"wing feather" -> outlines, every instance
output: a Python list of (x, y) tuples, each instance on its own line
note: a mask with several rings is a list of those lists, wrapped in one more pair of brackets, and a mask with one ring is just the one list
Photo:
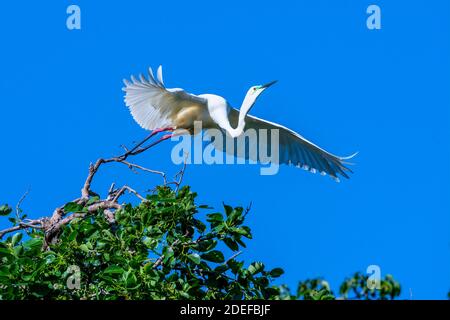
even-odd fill
[[(269, 132), (274, 129), (279, 129), (279, 164), (292, 164), (314, 173), (319, 172), (323, 175), (327, 174), (339, 182), (338, 175), (349, 178), (347, 172), (352, 172), (349, 168), (345, 166), (346, 160), (352, 158), (355, 154), (348, 157), (340, 157), (332, 154), (319, 147), (292, 130), (278, 124), (270, 122), (247, 114), (245, 121), (245, 130), (252, 129), (256, 131), (257, 137), (259, 142), (261, 133), (260, 129), (265, 129)], [(239, 111), (235, 109), (231, 109), (229, 115), (230, 123), (234, 128), (237, 124)], [(222, 151), (230, 154), (232, 151), (237, 157), (237, 150), (228, 150), (224, 144), (215, 144), (215, 147)], [(246, 158), (255, 161), (259, 161), (259, 149), (256, 155), (257, 159), (252, 158), (248, 152), (244, 152)], [(248, 151), (248, 142), (245, 145)], [(268, 147), (270, 153), (270, 143)]]
[(124, 79), (125, 103), (129, 109), (135, 121), (143, 128), (149, 130), (153, 130), (159, 128), (172, 127), (176, 126), (175, 120), (177, 115), (183, 108), (195, 105), (200, 105), (206, 108), (206, 99), (197, 96), (186, 92), (180, 88), (172, 89), (166, 89), (163, 83), (162, 69), (160, 65), (157, 72), (157, 77), (156, 79), (151, 68), (148, 69), (148, 80), (144, 75), (140, 74), (138, 79), (133, 75), (130, 77), (131, 81)]

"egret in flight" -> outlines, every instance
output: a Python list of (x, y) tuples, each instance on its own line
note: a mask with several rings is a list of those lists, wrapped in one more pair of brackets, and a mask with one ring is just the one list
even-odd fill
[(257, 118), (248, 114), (258, 97), (268, 88), (277, 81), (273, 81), (263, 85), (252, 86), (248, 91), (239, 110), (232, 108), (225, 98), (212, 94), (205, 94), (197, 95), (191, 94), (179, 88), (166, 88), (163, 81), (162, 70), (160, 66), (155, 77), (150, 67), (147, 78), (141, 74), (138, 79), (131, 75), (131, 81), (124, 80), (125, 102), (135, 120), (142, 128), (153, 131), (152, 135), (161, 132), (173, 132), (163, 136), (161, 140), (167, 139), (179, 132), (194, 134), (194, 121), (201, 121), (203, 129), (215, 128), (223, 131), (233, 138), (237, 138), (249, 129), (254, 129), (258, 134), (262, 128), (268, 130), (279, 129), (279, 164), (291, 164), (314, 173), (319, 172), (323, 175), (327, 174), (339, 182), (338, 175), (349, 178), (347, 172), (352, 172), (346, 165), (348, 160), (356, 154), (346, 157), (336, 156), (319, 147), (292, 130), (276, 123)]

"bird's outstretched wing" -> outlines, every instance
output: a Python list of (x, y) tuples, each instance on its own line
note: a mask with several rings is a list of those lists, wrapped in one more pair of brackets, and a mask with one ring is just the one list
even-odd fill
[[(248, 152), (250, 148), (248, 143), (254, 143), (254, 141), (249, 141), (249, 139), (245, 139), (245, 152), (237, 153), (237, 148), (226, 149), (224, 144), (214, 144), (216, 148), (227, 153), (234, 152), (234, 156), (241, 156), (254, 161), (260, 161), (259, 148), (260, 138), (261, 132), (267, 132), (269, 143), (270, 141), (270, 131), (274, 129), (278, 129), (279, 137), (279, 164), (291, 164), (314, 173), (318, 172), (323, 175), (327, 174), (339, 182), (338, 175), (349, 178), (347, 172), (353, 172), (344, 164), (349, 164), (345, 161), (357, 154), (354, 154), (348, 157), (338, 157), (324, 150), (311, 142), (307, 140), (297, 133), (283, 126), (249, 115), (245, 118), (245, 126), (244, 133), (249, 129), (254, 129), (257, 135), (258, 146), (256, 154)], [(229, 116), (230, 123), (233, 127), (237, 126), (239, 111), (235, 109), (231, 109)], [(271, 153), (271, 142), (267, 146), (268, 153)], [(259, 129), (265, 129), (268, 131), (262, 131)]]
[(131, 75), (131, 82), (125, 79), (124, 82), (125, 86), (122, 90), (126, 93), (124, 98), (126, 106), (128, 107), (134, 119), (139, 125), (145, 129), (150, 130), (161, 128), (173, 127), (175, 125), (174, 121), (178, 112), (185, 107), (196, 105), (206, 106), (206, 100), (200, 97), (190, 94), (179, 88), (171, 89), (165, 88), (162, 75), (162, 67), (160, 66), (157, 71), (157, 78), (154, 77), (152, 69), (148, 69), (148, 79), (141, 74), (138, 79)]

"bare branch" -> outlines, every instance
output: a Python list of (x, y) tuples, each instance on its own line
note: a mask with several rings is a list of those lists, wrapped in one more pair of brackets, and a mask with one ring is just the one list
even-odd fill
[(115, 217), (114, 212), (109, 209), (105, 209), (104, 211), (104, 215), (107, 220), (110, 224), (113, 224), (115, 221)]
[(16, 206), (16, 217), (18, 221), (22, 220), (20, 218), (21, 209), (20, 207), (23, 202), (28, 194), (29, 194), (30, 190), (30, 188), (28, 188), (24, 194), (21, 197), (18, 202)]
[(23, 222), (13, 227), (8, 228), (0, 231), (0, 239), (6, 234), (20, 230), (26, 229), (28, 228), (39, 229), (43, 229), (43, 226), (39, 224), (41, 224), (41, 222), (36, 220), (36, 222), (34, 223), (23, 223)]
[[(167, 135), (160, 139), (145, 146), (143, 146), (148, 140), (161, 130), (156, 130), (150, 134), (129, 150), (126, 146), (122, 146), (125, 152), (121, 155), (109, 158), (100, 158), (94, 163), (89, 165), (88, 174), (81, 190), (81, 197), (70, 201), (85, 207), (89, 200), (93, 196), (98, 196), (99, 200), (89, 204), (86, 212), (76, 212), (67, 216), (63, 206), (56, 208), (50, 217), (45, 217), (33, 220), (27, 219), (23, 222), (20, 218), (20, 207), (29, 192), (28, 189), (21, 198), (16, 206), (16, 214), (18, 225), (10, 228), (6, 229), (0, 231), (0, 238), (2, 238), (5, 234), (24, 229), (43, 229), (45, 236), (44, 250), (49, 244), (54, 243), (57, 239), (62, 227), (76, 218), (82, 218), (87, 215), (96, 213), (99, 210), (103, 210), (105, 217), (110, 223), (114, 223), (114, 217), (115, 211), (121, 209), (121, 205), (117, 203), (119, 198), (127, 191), (133, 194), (142, 201), (148, 201), (143, 197), (137, 191), (126, 185), (119, 189), (115, 189), (115, 184), (111, 183), (106, 199), (101, 200), (99, 195), (91, 190), (92, 183), (95, 176), (98, 171), (103, 164), (114, 162), (123, 164), (127, 166), (131, 169), (137, 169), (142, 171), (160, 175), (163, 179), (164, 185), (171, 184), (176, 185), (176, 192), (181, 184), (186, 166), (186, 158), (183, 168), (178, 174), (178, 181), (168, 182), (165, 172), (149, 169), (144, 167), (127, 161), (128, 157), (137, 155), (158, 144), (168, 138)], [(162, 261), (161, 257), (161, 261), (156, 264), (157, 267)]]
[(90, 164), (89, 169), (89, 173), (87, 178), (81, 191), (82, 198), (84, 199), (88, 199), (90, 194), (90, 189), (92, 181), (94, 176), (98, 170), (101, 164), (102, 164), (106, 161), (105, 160), (100, 158), (96, 161), (95, 165)]
[(115, 183), (113, 182), (110, 187), (108, 191), (108, 195), (110, 195), (114, 192), (115, 188)]
[(117, 202), (121, 195), (122, 196), (126, 190), (133, 194), (137, 197), (142, 201), (146, 201), (148, 200), (143, 197), (135, 190), (126, 185), (119, 190), (115, 196), (112, 201), (115, 202)]
[(103, 209), (121, 209), (122, 207), (122, 206), (113, 201), (108, 201), (104, 200), (106, 201), (101, 201), (91, 205), (88, 208), (88, 212), (90, 213), (94, 213), (98, 211), (96, 210)]
[(183, 166), (179, 173), (175, 176), (175, 180), (178, 176), (178, 181), (174, 184), (176, 184), (176, 187), (175, 192), (178, 193), (179, 188), (183, 180), (184, 174), (186, 169), (188, 156), (188, 154), (186, 151), (185, 156), (183, 163)]
[(242, 254), (242, 251), (240, 251), (236, 253), (230, 257), (224, 262), (221, 264), (225, 265), (230, 261), (235, 258), (241, 254)]
[(157, 174), (162, 176), (164, 183), (165, 186), (167, 184), (166, 175), (164, 172), (150, 169), (144, 167), (124, 160), (122, 161), (118, 161), (126, 165), (131, 169), (136, 168), (146, 172)]

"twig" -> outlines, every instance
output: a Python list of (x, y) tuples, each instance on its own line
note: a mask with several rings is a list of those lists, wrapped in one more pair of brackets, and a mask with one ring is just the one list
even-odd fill
[(163, 179), (164, 183), (165, 186), (167, 183), (166, 175), (164, 172), (150, 169), (144, 167), (124, 160), (122, 161), (118, 161), (128, 166), (130, 169), (135, 168), (139, 169), (143, 171), (160, 175)]
[(121, 155), (106, 159), (102, 158), (98, 159), (94, 165), (90, 164), (88, 176), (81, 191), (82, 199), (88, 199), (90, 194), (90, 190), (93, 178), (102, 164), (113, 162), (123, 163), (132, 168), (138, 168), (144, 171), (150, 172), (162, 175), (162, 177), (166, 183), (166, 177), (164, 173), (159, 171), (153, 170), (148, 169), (141, 166), (130, 163), (126, 161), (129, 156), (134, 156), (139, 154), (145, 151), (163, 141), (161, 139), (154, 142), (145, 147), (141, 148), (141, 146), (151, 138), (156, 133), (151, 133), (145, 138), (140, 142), (134, 146), (130, 151), (125, 147), (126, 152)]
[(28, 194), (29, 194), (30, 190), (30, 188), (28, 188), (24, 194), (21, 197), (16, 205), (16, 215), (17, 221), (21, 221), (20, 216), (21, 211), (20, 207), (22, 203), (25, 199)]
[(245, 210), (244, 215), (243, 213), (243, 218), (245, 218), (250, 211), (252, 206), (252, 200)]
[(242, 251), (240, 251), (234, 254), (230, 257), (224, 262), (223, 261), (222, 265), (226, 265), (227, 263), (241, 254), (242, 254)]
[(114, 192), (115, 188), (115, 183), (113, 182), (110, 187), (108, 191), (108, 195), (110, 195)]
[[(70, 201), (86, 207), (91, 196), (99, 196), (99, 200), (92, 203), (87, 207), (87, 212), (76, 212), (67, 216), (63, 206), (56, 208), (50, 217), (45, 217), (33, 220), (26, 219), (26, 223), (20, 219), (20, 207), (23, 201), (29, 192), (29, 190), (21, 197), (16, 207), (16, 214), (18, 225), (0, 231), (0, 238), (2, 238), (5, 234), (24, 229), (42, 229), (45, 234), (45, 238), (44, 249), (47, 248), (49, 243), (54, 243), (57, 239), (62, 227), (76, 218), (82, 218), (87, 215), (96, 213), (99, 210), (103, 210), (106, 218), (110, 223), (114, 223), (114, 211), (121, 209), (121, 205), (117, 203), (119, 198), (127, 191), (133, 194), (142, 201), (148, 201), (137, 192), (137, 191), (126, 185), (119, 189), (115, 189), (115, 183), (111, 184), (106, 199), (101, 200), (99, 195), (91, 190), (91, 186), (94, 178), (100, 167), (104, 164), (113, 162), (125, 164), (131, 169), (138, 169), (143, 171), (160, 175), (163, 179), (165, 185), (172, 183), (176, 185), (177, 192), (182, 180), (186, 166), (186, 159), (182, 170), (180, 171), (178, 181), (168, 182), (165, 172), (149, 169), (144, 167), (127, 161), (128, 157), (137, 155), (145, 151), (163, 141), (165, 139), (160, 139), (143, 147), (148, 140), (158, 132), (156, 131), (150, 134), (132, 148), (128, 149), (125, 145), (121, 147), (126, 151), (121, 155), (109, 158), (100, 158), (94, 163), (89, 165), (88, 174), (81, 190), (81, 197)], [(163, 256), (160, 261), (156, 266), (162, 262)], [(172, 245), (178, 245), (175, 241)]]
[(187, 162), (188, 154), (186, 151), (185, 156), (183, 163), (183, 166), (179, 173), (176, 175), (180, 177), (176, 183), (176, 187), (175, 192), (178, 193), (179, 188), (182, 182), (186, 168)]
[(120, 196), (126, 191), (128, 191), (133, 194), (137, 197), (142, 201), (146, 201), (148, 200), (143, 197), (135, 190), (126, 185), (119, 190), (115, 196), (112, 201), (115, 202), (117, 202)]

